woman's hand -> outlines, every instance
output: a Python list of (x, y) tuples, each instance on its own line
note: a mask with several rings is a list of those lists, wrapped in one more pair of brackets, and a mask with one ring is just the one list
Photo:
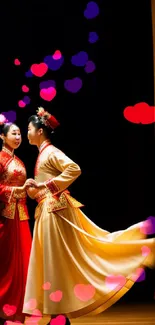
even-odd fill
[(27, 187), (33, 187), (39, 190), (45, 189), (46, 187), (43, 182), (37, 183), (35, 180), (31, 179), (26, 180), (29, 181), (27, 183)]
[(24, 184), (23, 186), (23, 190), (26, 190), (30, 187), (37, 187), (37, 184), (35, 180), (31, 178), (29, 179), (27, 179)]
[(35, 199), (35, 197), (38, 193), (39, 191), (40, 190), (34, 187), (28, 187), (26, 191), (27, 191), (28, 196), (32, 199)]

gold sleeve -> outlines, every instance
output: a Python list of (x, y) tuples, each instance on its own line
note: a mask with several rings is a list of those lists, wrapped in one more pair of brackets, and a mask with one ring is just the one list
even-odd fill
[(80, 176), (81, 172), (81, 171), (80, 167), (62, 152), (58, 150), (49, 155), (49, 162), (52, 168), (54, 168), (61, 173), (57, 176), (48, 180), (45, 182), (45, 186), (54, 194), (61, 192), (66, 189)]

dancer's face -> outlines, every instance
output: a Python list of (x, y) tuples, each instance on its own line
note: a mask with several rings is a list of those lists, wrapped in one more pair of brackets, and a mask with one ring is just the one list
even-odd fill
[(42, 129), (38, 129), (34, 126), (32, 122), (30, 122), (28, 126), (28, 132), (27, 136), (30, 144), (33, 145), (34, 145), (38, 146), (40, 138), (43, 132), (43, 130)]
[(17, 149), (20, 145), (22, 141), (21, 134), (19, 127), (13, 124), (12, 124), (9, 129), (6, 135), (2, 134), (1, 136), (3, 140), (4, 144), (8, 145), (11, 149)]

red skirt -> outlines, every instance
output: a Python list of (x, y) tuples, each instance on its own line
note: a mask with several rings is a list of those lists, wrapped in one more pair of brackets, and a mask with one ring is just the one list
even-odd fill
[(16, 211), (15, 219), (0, 218), (0, 317), (11, 320), (18, 320), (23, 321), (24, 317), (22, 313), (25, 290), (26, 281), (29, 259), (31, 247), (32, 238), (30, 230), (28, 221), (20, 221), (18, 211)]

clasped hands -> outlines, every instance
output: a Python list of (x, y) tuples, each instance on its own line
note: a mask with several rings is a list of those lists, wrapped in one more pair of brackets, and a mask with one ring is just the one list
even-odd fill
[(31, 187), (38, 189), (42, 189), (46, 187), (45, 186), (44, 183), (37, 183), (34, 179), (30, 178), (26, 180), (24, 185), (23, 188), (25, 190), (29, 189)]

